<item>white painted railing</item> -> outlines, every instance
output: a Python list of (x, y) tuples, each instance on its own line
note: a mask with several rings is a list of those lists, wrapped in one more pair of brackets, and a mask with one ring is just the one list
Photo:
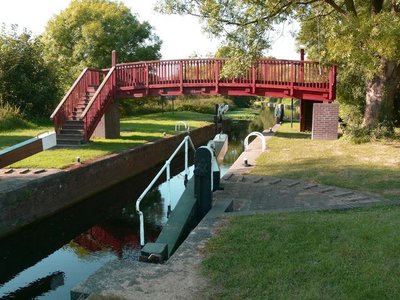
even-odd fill
[(175, 131), (180, 131), (181, 124), (182, 125), (183, 125), (185, 129), (185, 131), (189, 131), (190, 129), (189, 124), (187, 122), (183, 121), (178, 121), (175, 126)]
[(140, 203), (156, 182), (163, 173), (166, 170), (168, 194), (167, 195), (168, 209), (170, 212), (171, 204), (171, 185), (170, 181), (171, 177), (170, 170), (170, 166), (171, 162), (181, 149), (183, 146), (185, 153), (185, 187), (188, 181), (189, 167), (189, 161), (188, 157), (189, 151), (189, 144), (194, 151), (195, 151), (194, 145), (190, 137), (186, 136), (173, 153), (145, 190), (143, 192), (137, 200), (136, 203), (136, 210), (139, 215), (140, 219), (140, 243), (143, 248), (145, 243), (144, 232), (144, 217), (143, 213), (140, 209)]
[(261, 141), (262, 151), (264, 152), (266, 147), (265, 138), (263, 134), (259, 132), (251, 132), (251, 133), (247, 135), (244, 141), (245, 152), (246, 151), (248, 150), (249, 142), (248, 144), (249, 137), (254, 136), (259, 137)]

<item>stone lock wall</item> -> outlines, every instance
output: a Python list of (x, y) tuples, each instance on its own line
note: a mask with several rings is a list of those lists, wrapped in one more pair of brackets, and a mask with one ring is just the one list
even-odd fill
[(337, 104), (327, 103), (315, 103), (313, 107), (313, 112), (312, 135), (312, 139), (329, 140), (334, 140), (338, 138), (338, 127), (339, 107)]
[[(0, 193), (0, 239), (26, 225), (57, 212), (133, 176), (137, 175), (167, 159), (181, 142), (187, 133), (183, 133), (170, 138), (160, 139), (132, 149), (125, 150), (120, 153), (111, 155), (97, 159), (89, 163), (75, 166), (58, 173), (31, 181), (21, 188)], [(197, 147), (206, 143), (214, 137), (215, 131), (214, 125), (209, 125), (189, 132), (195, 147)]]

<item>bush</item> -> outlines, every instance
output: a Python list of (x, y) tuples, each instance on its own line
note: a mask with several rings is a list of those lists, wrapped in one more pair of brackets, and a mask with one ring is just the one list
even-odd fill
[[(172, 111), (172, 106), (175, 111), (189, 111), (202, 113), (215, 114), (215, 105), (218, 104), (225, 103), (229, 105), (231, 109), (236, 107), (232, 100), (222, 97), (210, 97), (188, 96), (183, 97), (167, 98), (164, 102), (164, 111)], [(162, 112), (162, 106), (161, 97), (145, 97), (143, 98), (137, 98), (120, 102), (121, 106), (121, 114), (124, 116)]]
[(261, 132), (265, 129), (270, 128), (274, 126), (275, 122), (274, 112), (269, 108), (264, 106), (259, 115), (253, 120), (251, 122), (249, 125), (249, 130), (252, 131), (257, 131)]
[(394, 128), (394, 124), (388, 121), (384, 121), (379, 123), (373, 127), (367, 127), (363, 126), (363, 122), (361, 117), (353, 116), (349, 118), (346, 126), (343, 130), (344, 138), (358, 144), (363, 143), (385, 139), (392, 139), (396, 138)]
[(0, 98), (3, 103), (8, 103), (14, 107), (18, 107), (20, 111), (25, 117), (29, 119), (41, 117), (49, 117), (57, 102), (60, 98), (57, 73), (54, 67), (43, 59), (43, 54), (44, 48), (38, 37), (33, 37), (30, 32), (25, 31), (19, 35), (17, 27), (13, 27), (9, 33), (3, 26), (0, 30)]
[(31, 127), (31, 124), (23, 119), (21, 114), (20, 109), (7, 103), (4, 104), (0, 102), (0, 131), (6, 131), (15, 129), (20, 128), (27, 128)]
[(255, 100), (256, 102), (257, 97), (249, 96), (230, 96), (229, 98), (232, 100), (235, 105), (236, 106), (240, 108), (249, 108), (252, 104)]

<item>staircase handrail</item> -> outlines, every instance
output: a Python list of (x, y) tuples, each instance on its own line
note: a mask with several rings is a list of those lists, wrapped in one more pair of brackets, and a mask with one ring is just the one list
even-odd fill
[(86, 72), (90, 70), (95, 71), (101, 71), (93, 68), (85, 68), (78, 77), (70, 88), (64, 97), (53, 112), (51, 116), (50, 117), (51, 120), (53, 120), (55, 116), (58, 112), (60, 109), (68, 99), (74, 90), (82, 79)]
[(98, 88), (88, 104), (85, 109), (82, 113), (80, 117), (80, 120), (83, 120), (87, 113), (90, 109), (98, 96), (101, 92), (104, 87), (107, 83), (108, 81), (115, 69), (115, 67), (112, 67), (108, 72), (108, 73), (104, 79), (101, 84)]
[(170, 178), (170, 166), (171, 162), (175, 157), (183, 146), (185, 146), (185, 181), (187, 181), (189, 167), (188, 162), (188, 158), (189, 144), (194, 151), (195, 151), (194, 145), (189, 135), (188, 134), (178, 146), (173, 153), (165, 163), (164, 165), (156, 175), (147, 187), (142, 193), (139, 197), (136, 202), (136, 211), (139, 215), (140, 219), (140, 243), (143, 248), (145, 242), (144, 233), (144, 217), (143, 213), (140, 209), (140, 203), (166, 169), (167, 180), (168, 186), (168, 211), (171, 207), (171, 191)]
[[(103, 114), (105, 113), (109, 105), (114, 100), (115, 96), (115, 76), (114, 70), (115, 72), (115, 66), (108, 71), (108, 73), (98, 88), (79, 118), (79, 120), (84, 121), (84, 126), (85, 140), (89, 140), (90, 137), (94, 131)], [(109, 94), (107, 95), (107, 99), (101, 104), (101, 97), (103, 90), (110, 82), (111, 79), (111, 87), (109, 93), (112, 93), (110, 98)], [(93, 107), (96, 102), (98, 102), (97, 108), (95, 106), (96, 111), (93, 116), (89, 115)], [(98, 112), (102, 112), (98, 115), (97, 114)]]

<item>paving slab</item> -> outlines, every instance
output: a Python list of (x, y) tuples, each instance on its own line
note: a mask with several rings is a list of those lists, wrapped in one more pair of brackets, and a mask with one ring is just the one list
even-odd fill
[(16, 190), (25, 186), (29, 182), (41, 178), (52, 175), (56, 173), (63, 172), (63, 170), (59, 169), (34, 169), (36, 168), (28, 169), (27, 168), (21, 169), (16, 169), (2, 168), (0, 171), (0, 194), (3, 193)]

